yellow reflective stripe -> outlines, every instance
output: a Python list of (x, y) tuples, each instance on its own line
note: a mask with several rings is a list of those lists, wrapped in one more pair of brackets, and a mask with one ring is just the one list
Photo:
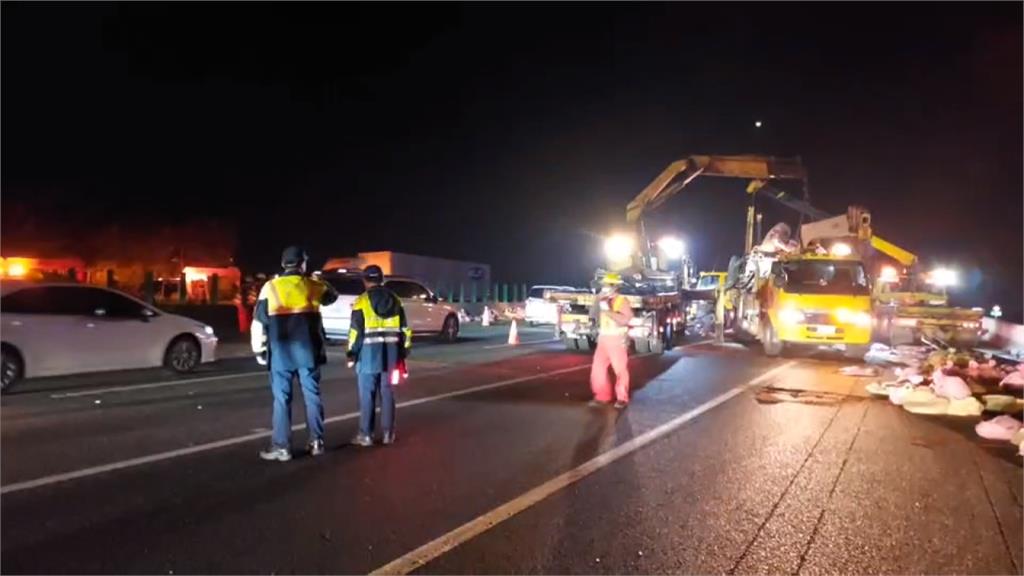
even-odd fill
[(403, 331), (405, 336), (405, 340), (404, 344), (405, 348), (411, 348), (412, 340), (413, 333), (411, 328), (407, 327)]
[(272, 281), (265, 283), (265, 286), (268, 291), (268, 311), (282, 307), (282, 301)]
[(317, 281), (300, 276), (284, 276), (270, 281), (266, 284), (268, 295), (268, 314), (273, 315), (282, 315), (315, 312), (319, 311), (319, 298), (316, 293), (322, 288)]

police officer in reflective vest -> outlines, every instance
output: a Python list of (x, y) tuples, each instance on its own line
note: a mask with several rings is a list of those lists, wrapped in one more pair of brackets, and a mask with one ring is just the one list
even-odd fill
[(324, 413), (320, 395), (321, 366), (326, 362), (325, 339), (319, 306), (332, 304), (339, 296), (329, 284), (306, 275), (307, 255), (300, 247), (286, 248), (282, 255), (283, 273), (265, 283), (260, 291), (254, 313), (253, 331), (253, 348), (259, 357), (263, 356), (270, 372), (273, 398), (272, 437), (271, 447), (260, 453), (262, 459), (276, 461), (287, 461), (291, 459), (290, 445), (292, 384), (294, 378), (299, 379), (304, 399), (309, 439), (308, 448), (311, 455), (318, 456), (324, 453)]
[(391, 386), (390, 375), (402, 366), (411, 346), (412, 332), (408, 325), (402, 304), (395, 294), (383, 286), (383, 272), (379, 266), (371, 265), (364, 270), (363, 277), (367, 290), (353, 302), (348, 347), (349, 364), (356, 367), (360, 405), (359, 431), (352, 443), (358, 446), (372, 446), (375, 423), (375, 406), (378, 392), (381, 400), (381, 414), (382, 444), (389, 445), (395, 441), (395, 402)]
[(595, 314), (598, 318), (599, 335), (591, 372), (591, 385), (594, 396), (591, 406), (605, 406), (611, 403), (613, 398), (613, 387), (608, 374), (609, 364), (615, 374), (614, 395), (615, 401), (614, 408), (624, 409), (629, 403), (630, 382), (628, 368), (628, 345), (627, 338), (629, 321), (633, 318), (632, 310), (627, 298), (619, 294), (619, 287), (622, 283), (621, 275), (613, 273), (607, 273), (601, 282), (603, 286), (595, 301)]

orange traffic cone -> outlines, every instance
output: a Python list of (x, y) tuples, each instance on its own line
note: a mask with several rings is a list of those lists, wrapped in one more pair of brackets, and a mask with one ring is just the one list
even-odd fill
[(519, 337), (517, 327), (517, 323), (514, 318), (510, 328), (508, 340), (508, 345), (515, 345), (519, 344)]
[(486, 327), (491, 325), (491, 315), (489, 307), (485, 306), (482, 317), (482, 326)]

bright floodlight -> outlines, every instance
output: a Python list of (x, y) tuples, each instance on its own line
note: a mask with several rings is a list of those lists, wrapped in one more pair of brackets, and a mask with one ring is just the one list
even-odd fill
[(614, 235), (609, 237), (605, 241), (604, 248), (606, 256), (613, 261), (621, 261), (630, 258), (634, 251), (634, 241), (632, 237), (624, 235)]
[(685, 250), (685, 245), (680, 239), (673, 237), (665, 237), (658, 241), (658, 245), (669, 260), (677, 260), (682, 258)]
[(837, 243), (832, 245), (831, 249), (831, 253), (833, 256), (842, 257), (848, 256), (852, 253), (852, 249), (849, 244), (843, 243)]
[(762, 123), (759, 119), (758, 121), (755, 121), (755, 127), (759, 128), (762, 127)]
[(882, 269), (878, 279), (879, 282), (890, 283), (897, 283), (899, 280), (899, 274), (895, 267), (889, 266), (884, 266)]
[(948, 268), (937, 268), (930, 273), (929, 278), (930, 282), (936, 286), (945, 287), (956, 285), (958, 283), (958, 279), (956, 271)]

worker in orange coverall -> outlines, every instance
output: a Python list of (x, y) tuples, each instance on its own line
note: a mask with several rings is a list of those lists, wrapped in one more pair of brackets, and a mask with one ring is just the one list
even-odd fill
[(594, 396), (590, 403), (591, 406), (607, 406), (613, 402), (613, 386), (609, 378), (608, 369), (610, 365), (615, 375), (614, 394), (614, 408), (622, 410), (629, 404), (630, 382), (628, 368), (628, 344), (627, 335), (629, 322), (634, 316), (627, 298), (619, 293), (619, 287), (622, 283), (621, 275), (609, 273), (602, 279), (602, 289), (598, 295), (595, 312), (598, 319), (599, 335), (591, 372), (591, 386)]

